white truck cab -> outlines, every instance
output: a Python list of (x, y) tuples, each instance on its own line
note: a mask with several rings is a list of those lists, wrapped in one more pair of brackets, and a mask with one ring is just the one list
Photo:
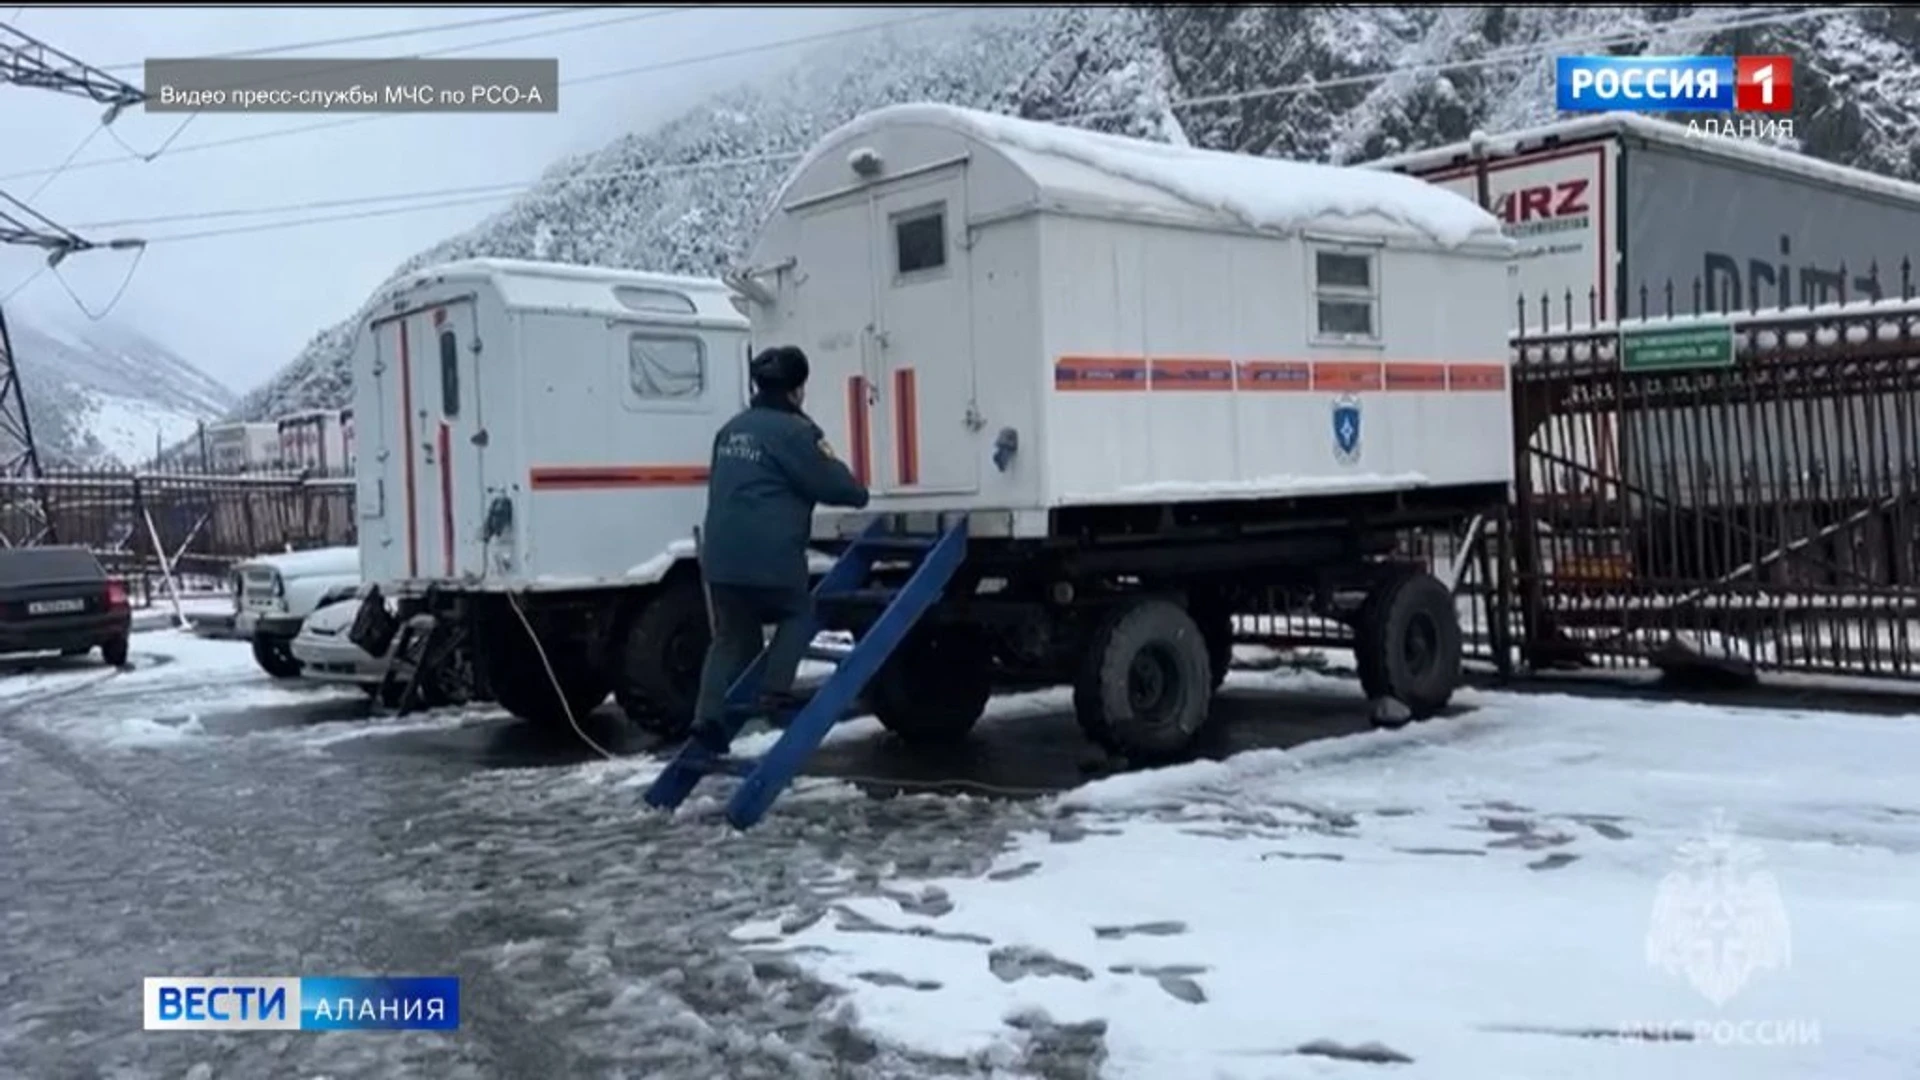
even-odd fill
[(306, 618), (320, 607), (350, 596), (361, 586), (360, 552), (357, 547), (333, 547), (259, 556), (234, 565), (235, 634), (252, 642), (254, 655), (261, 668), (275, 678), (299, 677), (302, 667), (289, 648)]

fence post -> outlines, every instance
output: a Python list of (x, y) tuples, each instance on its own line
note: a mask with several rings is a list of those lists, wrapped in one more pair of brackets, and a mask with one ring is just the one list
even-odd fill
[[(144, 500), (144, 488), (139, 472), (131, 475), (131, 497), (133, 521), (131, 528), (135, 538), (136, 548), (151, 546), (147, 537), (142, 534), (140, 524), (151, 519), (147, 518)], [(139, 560), (142, 598), (145, 605), (151, 606), (153, 599), (152, 582), (148, 560), (164, 558), (163, 553), (155, 547)]]

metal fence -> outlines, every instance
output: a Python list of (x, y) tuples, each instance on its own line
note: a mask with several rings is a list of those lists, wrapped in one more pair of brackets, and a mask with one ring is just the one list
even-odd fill
[[(1677, 637), (1699, 648), (1741, 656), (1763, 669), (1911, 678), (1920, 628), (1916, 495), (1920, 493), (1920, 315), (1910, 263), (1902, 262), (1896, 296), (1884, 297), (1877, 266), (1860, 279), (1841, 272), (1833, 304), (1763, 310), (1724, 291), (1719, 306), (1694, 282), (1686, 310), (1672, 308), (1673, 287), (1659, 289), (1660, 311), (1614, 325), (1576, 325), (1573, 304), (1563, 296), (1558, 327), (1546, 297), (1513, 339), (1516, 456), (1514, 569), (1528, 662), (1608, 665), (1637, 659)], [(1643, 287), (1637, 293), (1643, 313), (1654, 293)]]
[(316, 478), (293, 474), (225, 475), (185, 472), (50, 472), (39, 478), (0, 478), (0, 542), (8, 546), (53, 543), (73, 544), (94, 550), (111, 572), (140, 584), (149, 593), (167, 575), (220, 587), (234, 562), (256, 554), (356, 543), (353, 484), (351, 478)]
[[(1697, 653), (1738, 657), (1762, 671), (1920, 679), (1920, 290), (1908, 262), (1883, 286), (1880, 269), (1840, 274), (1815, 304), (1766, 309), (1726, 288), (1714, 304), (1704, 282), (1637, 288), (1626, 321), (1595, 323), (1596, 296), (1543, 295), (1517, 302), (1518, 325), (1511, 340), (1516, 480), (1507, 513), (1451, 534), (1403, 536), (1400, 557), (1425, 563), (1457, 587), (1468, 655), (1507, 670), (1640, 667), (1676, 644)], [(1338, 622), (1299, 616), (1248, 615), (1241, 632), (1276, 645), (1340, 648), (1351, 638)]]

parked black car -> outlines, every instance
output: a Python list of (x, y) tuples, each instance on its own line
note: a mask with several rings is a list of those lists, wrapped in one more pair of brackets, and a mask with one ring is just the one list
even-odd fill
[(80, 655), (97, 647), (108, 665), (125, 665), (128, 655), (131, 613), (124, 584), (110, 579), (100, 562), (86, 549), (74, 547), (24, 547), (0, 549), (0, 653), (58, 651), (63, 655)]

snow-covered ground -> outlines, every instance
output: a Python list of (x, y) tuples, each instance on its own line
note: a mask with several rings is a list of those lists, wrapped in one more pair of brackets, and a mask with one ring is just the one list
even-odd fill
[[(882, 1038), (943, 1056), (988, 1058), (1037, 1019), (1104, 1032), (1109, 1077), (1367, 1076), (1379, 1061), (1411, 1062), (1407, 1075), (1443, 1077), (1909, 1077), (1920, 1047), (1904, 987), (1920, 958), (1920, 828), (1920, 730), (1905, 720), (1473, 692), (1467, 717), (1107, 780), (1058, 799), (1051, 809), (1087, 830), (1076, 844), (1043, 830), (1022, 835), (983, 878), (880, 881), (881, 896), (836, 899), (825, 919), (778, 911), (735, 932), (753, 950), (781, 952), (850, 993), (864, 1023)], [(1347, 691), (1349, 684), (1309, 674), (1235, 676), (1235, 684)]]
[[(672, 820), (644, 810), (639, 797), (662, 763), (643, 754), (584, 764), (495, 757), (524, 738), (487, 707), (366, 720), (353, 692), (266, 680), (243, 645), (159, 630), (137, 636), (131, 672), (63, 660), (0, 677), (0, 725), (27, 751), (201, 830), (204, 849), (299, 891), (338, 886), (355, 897), (364, 931), (422, 944), (413, 963), (454, 964), (510, 1016), (539, 1016), (539, 1046), (477, 1014), (469, 1036), (494, 1054), (570, 1053), (574, 1075), (1167, 1078), (1664, 1078), (1911, 1077), (1920, 1043), (1904, 994), (1920, 954), (1920, 798), (1913, 795), (1920, 731), (1909, 719), (1491, 692), (1463, 692), (1461, 714), (1392, 733), (1367, 733), (1097, 781), (1056, 797), (1016, 800), (927, 793), (868, 799), (843, 780), (805, 779), (748, 835), (731, 834), (718, 819), (731, 782), (708, 782)], [(1229, 697), (1260, 700), (1283, 725), (1328, 702), (1363, 707), (1351, 680), (1287, 669), (1231, 675)], [(980, 738), (1005, 750), (1027, 723), (1058, 723), (1067, 695), (1053, 691), (996, 699)], [(367, 1043), (368, 1074), (413, 1074), (397, 1044)], [(836, 729), (835, 744), (884, 740), (870, 718)], [(85, 1061), (143, 1047), (105, 1032)], [(109, 979), (75, 994), (121, 993)], [(249, 847), (224, 830), (248, 822)]]
[(87, 414), (80, 422), (99, 442), (103, 450), (129, 468), (154, 460), (158, 447), (172, 446), (195, 435), (202, 417), (154, 403), (93, 390), (85, 390)]

